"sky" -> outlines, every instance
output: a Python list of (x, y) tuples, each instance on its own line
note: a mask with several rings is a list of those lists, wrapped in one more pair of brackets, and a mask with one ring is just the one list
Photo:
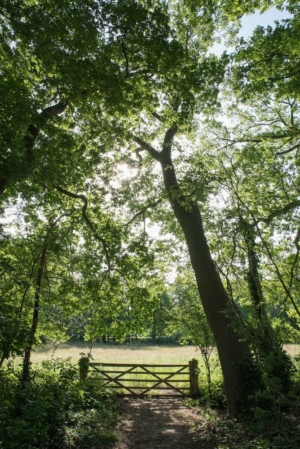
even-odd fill
[[(274, 27), (274, 21), (278, 21), (292, 17), (287, 10), (280, 11), (274, 7), (263, 13), (257, 12), (253, 14), (243, 17), (241, 21), (242, 26), (238, 36), (247, 39), (252, 35), (253, 31), (257, 26), (261, 26), (265, 27), (269, 25)], [(226, 48), (224, 42), (219, 44), (215, 44), (212, 48), (212, 52), (219, 56)]]
[(286, 11), (280, 11), (274, 7), (262, 14), (257, 12), (248, 16), (244, 16), (241, 21), (242, 23), (242, 28), (239, 35), (247, 38), (251, 35), (255, 27), (260, 26), (264, 26), (264, 27), (269, 25), (274, 26), (274, 20), (279, 21), (291, 17), (291, 15)]

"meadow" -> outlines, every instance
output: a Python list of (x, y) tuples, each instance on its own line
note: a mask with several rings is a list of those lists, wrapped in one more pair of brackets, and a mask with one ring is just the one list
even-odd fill
[[(130, 345), (94, 344), (92, 348), (86, 343), (62, 343), (57, 345), (45, 345), (35, 349), (32, 355), (32, 361), (33, 365), (39, 365), (44, 361), (51, 360), (70, 360), (72, 364), (77, 365), (80, 358), (90, 352), (91, 349), (92, 362), (100, 363), (143, 364), (188, 364), (191, 359), (198, 359), (199, 375), (199, 383), (201, 388), (207, 385), (207, 378), (205, 366), (199, 347), (191, 345), (187, 346), (171, 345), (146, 345), (136, 344)], [(217, 384), (221, 384), (222, 378), (220, 366), (217, 355), (216, 350), (213, 350), (210, 359), (211, 381)], [(128, 386), (126, 378), (136, 379), (138, 381), (142, 379), (149, 380), (153, 380), (153, 376), (147, 376), (135, 374), (136, 369), (122, 378)], [(300, 349), (300, 345), (285, 345), (285, 350), (293, 357), (299, 353)], [(182, 386), (187, 387), (189, 383), (175, 383), (178, 387)], [(168, 371), (168, 368), (161, 369), (160, 367), (159, 371)], [(93, 369), (88, 376), (93, 376)], [(157, 367), (152, 370), (157, 371)]]
[[(202, 359), (201, 353), (198, 347), (191, 345), (187, 346), (171, 345), (123, 345), (101, 344), (96, 344), (92, 346), (91, 354), (94, 362), (118, 363), (179, 364), (185, 364), (194, 358), (198, 359), (201, 365)], [(57, 345), (46, 345), (36, 348), (32, 354), (32, 363), (38, 363), (53, 358), (66, 359), (70, 359), (72, 363), (77, 364), (81, 356), (90, 352), (90, 345), (83, 343), (62, 343)], [(300, 345), (292, 344), (284, 345), (284, 349), (293, 357), (300, 353)], [(211, 358), (215, 358), (214, 351)]]
[[(119, 363), (176, 364), (187, 364), (191, 359), (195, 358), (201, 360), (201, 355), (200, 350), (195, 346), (188, 346), (166, 345), (162, 346), (138, 345), (126, 345), (96, 344), (92, 347), (91, 354), (94, 362)], [(66, 359), (70, 358), (73, 363), (78, 363), (82, 353), (86, 354), (90, 351), (90, 347), (84, 343), (74, 344), (64, 343), (57, 346), (47, 345), (35, 349), (32, 355), (32, 362), (37, 363), (54, 358)]]
[[(92, 358), (91, 362), (102, 363), (107, 363), (161, 365), (188, 365), (189, 361), (193, 359), (197, 359), (200, 370), (199, 383), (206, 382), (205, 368), (199, 348), (195, 346), (163, 345), (143, 345), (137, 344), (127, 345), (95, 344), (92, 348), (91, 352)], [(85, 343), (73, 344), (64, 343), (57, 346), (46, 345), (36, 349), (32, 356), (32, 363), (39, 365), (45, 360), (54, 359), (69, 359), (73, 364), (77, 364), (81, 356), (90, 352), (90, 347)], [(141, 368), (136, 368), (123, 376), (122, 377), (122, 384), (131, 387), (150, 387), (156, 379), (152, 374), (141, 374)], [(172, 377), (172, 384), (179, 388), (189, 388), (189, 380), (188, 370), (181, 374), (177, 374), (176, 377)], [(214, 375), (219, 377), (221, 374), (215, 350), (211, 357), (211, 363), (214, 370)], [(167, 373), (161, 377), (166, 377), (171, 368), (160, 368), (156, 367), (151, 369), (152, 372), (163, 373)], [(95, 373), (93, 369), (90, 369), (89, 377), (91, 381), (96, 376), (99, 380), (99, 375)], [(159, 392), (152, 389), (152, 395)], [(118, 392), (127, 393), (123, 389)], [(121, 369), (119, 368), (106, 368), (109, 369)], [(158, 388), (164, 388), (164, 385)], [(131, 379), (130, 383), (127, 379)]]

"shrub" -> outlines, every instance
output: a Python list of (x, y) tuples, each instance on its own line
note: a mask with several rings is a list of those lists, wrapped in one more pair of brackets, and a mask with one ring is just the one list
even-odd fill
[(101, 391), (94, 386), (86, 385), (78, 379), (78, 369), (69, 362), (62, 362), (58, 360), (43, 363), (42, 367), (33, 369), (32, 382), (19, 383), (19, 370), (14, 370), (10, 365), (0, 372), (0, 447), (7, 449), (33, 449), (37, 448), (46, 449), (54, 449), (91, 448), (94, 443), (114, 440), (113, 430), (117, 422), (117, 417), (113, 400), (103, 395)]

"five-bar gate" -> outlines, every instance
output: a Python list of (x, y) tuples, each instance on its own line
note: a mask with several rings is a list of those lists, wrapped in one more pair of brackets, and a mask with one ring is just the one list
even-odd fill
[(91, 381), (93, 380), (100, 381), (101, 388), (108, 390), (115, 390), (116, 394), (121, 395), (131, 394), (130, 395), (164, 394), (180, 396), (190, 396), (194, 397), (198, 395), (198, 361), (194, 359), (185, 365), (153, 364), (134, 364), (112, 363), (95, 363), (89, 362), (84, 373), (81, 373), (81, 377)]

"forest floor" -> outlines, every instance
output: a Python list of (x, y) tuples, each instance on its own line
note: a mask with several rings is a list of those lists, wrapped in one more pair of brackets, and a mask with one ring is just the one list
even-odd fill
[(123, 398), (119, 400), (119, 408), (121, 416), (121, 421), (118, 427), (117, 432), (118, 441), (112, 447), (112, 449), (202, 449), (213, 449), (216, 447), (211, 440), (211, 433), (206, 419), (202, 416), (196, 413), (196, 409), (188, 408), (183, 398), (165, 397), (160, 398)]

